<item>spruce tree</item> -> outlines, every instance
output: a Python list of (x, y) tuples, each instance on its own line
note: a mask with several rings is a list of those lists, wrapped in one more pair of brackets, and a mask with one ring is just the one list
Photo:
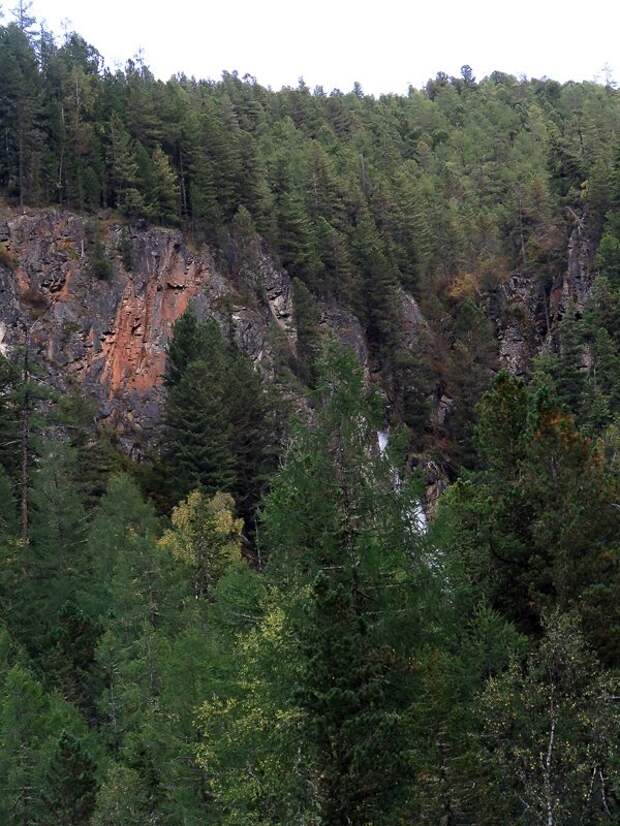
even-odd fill
[(52, 753), (45, 777), (45, 788), (44, 796), (45, 813), (39, 823), (46, 826), (78, 826), (89, 823), (94, 809), (97, 788), (96, 775), (96, 765), (85, 748), (83, 742), (67, 731), (62, 731)]
[(239, 513), (244, 519), (248, 535), (252, 537), (255, 531), (257, 510), (271, 478), (276, 470), (279, 448), (283, 427), (283, 406), (276, 397), (276, 393), (245, 355), (233, 346), (229, 359), (227, 392), (229, 415), (232, 426), (231, 445), (234, 461), (235, 481), (231, 488)]
[(295, 319), (295, 325), (297, 333), (296, 351), (297, 359), (297, 367), (301, 380), (310, 387), (314, 386), (316, 379), (316, 361), (319, 355), (320, 339), (320, 333), (319, 329), (320, 315), (316, 300), (312, 294), (300, 279), (296, 278), (293, 281), (293, 295)]
[(192, 361), (204, 359), (207, 357), (207, 343), (204, 333), (204, 325), (199, 321), (191, 306), (174, 324), (171, 340), (168, 345), (165, 378), (165, 383), (168, 388), (176, 386), (182, 378), (187, 368)]
[(110, 168), (110, 178), (115, 194), (116, 205), (123, 213), (129, 216), (140, 215), (144, 209), (144, 198), (138, 189), (138, 167), (131, 144), (131, 140), (118, 115), (114, 114), (110, 124), (110, 148), (109, 152)]
[(148, 211), (155, 221), (162, 223), (177, 223), (179, 215), (179, 187), (176, 174), (168, 157), (161, 148), (157, 147), (152, 156), (152, 167), (153, 183), (151, 199), (147, 206)]
[(216, 321), (199, 321), (191, 309), (176, 322), (169, 346), (165, 382), (168, 389), (166, 403), (166, 434), (163, 450), (167, 486), (172, 504), (176, 503), (197, 486), (211, 495), (219, 491), (230, 491), (234, 495), (249, 532), (253, 533), (255, 512), (265, 484), (275, 465), (278, 424), (273, 403), (259, 374), (233, 343), (227, 347)]
[[(387, 459), (368, 455), (375, 434), (377, 406), (366, 401), (361, 372), (352, 355), (337, 351), (330, 355), (320, 384), (316, 427), (298, 429), (283, 471), (275, 479), (264, 509), (263, 542), (269, 553), (267, 572), (271, 585), (263, 620), (239, 643), (236, 656), (243, 679), (254, 687), (250, 695), (206, 703), (202, 715), (205, 739), (201, 753), (204, 767), (211, 766), (215, 799), (235, 816), (280, 823), (303, 818), (326, 824), (369, 824), (398, 821), (411, 779), (407, 774), (405, 733), (414, 680), (408, 664), (420, 619), (415, 595), (426, 579), (411, 518), (411, 490), (404, 484), (397, 493), (393, 487), (393, 469)], [(261, 767), (258, 778), (251, 780), (255, 766)]]
[(228, 415), (227, 399), (223, 376), (208, 361), (192, 361), (185, 371), (182, 379), (168, 394), (166, 412), (166, 433), (165, 456), (173, 475), (173, 495), (177, 500), (184, 497), (192, 488), (201, 487), (209, 494), (230, 490), (235, 481), (234, 460), (232, 445), (232, 425)]

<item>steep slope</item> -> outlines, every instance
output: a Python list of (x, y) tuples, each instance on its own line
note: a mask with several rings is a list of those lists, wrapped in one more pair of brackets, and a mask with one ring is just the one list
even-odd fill
[[(0, 266), (0, 351), (6, 356), (17, 355), (28, 332), (31, 355), (52, 385), (62, 390), (76, 382), (97, 401), (100, 419), (108, 419), (117, 430), (127, 451), (137, 454), (152, 438), (160, 418), (166, 347), (174, 323), (192, 303), (199, 315), (215, 317), (241, 348), (265, 373), (274, 377), (277, 362), (294, 359), (296, 344), (292, 290), (289, 276), (261, 251), (254, 256), (253, 285), (235, 283), (218, 269), (207, 246), (194, 249), (180, 231), (143, 225), (131, 229), (113, 220), (101, 222), (102, 252), (113, 263), (110, 278), (97, 278), (93, 263), (92, 220), (67, 212), (42, 209), (23, 212), (6, 210), (0, 216), (0, 240), (4, 253)], [(360, 324), (346, 308), (326, 307), (320, 322), (354, 348), (364, 363), (368, 358)]]
[[(195, 247), (181, 231), (142, 224), (130, 226), (109, 215), (96, 219), (54, 209), (4, 210), (0, 216), (0, 241), (4, 253), (0, 265), (0, 351), (6, 355), (18, 353), (28, 331), (31, 352), (52, 385), (62, 390), (76, 383), (96, 400), (99, 418), (112, 424), (127, 452), (138, 457), (155, 439), (163, 398), (162, 386), (166, 349), (174, 322), (192, 304), (200, 316), (212, 316), (267, 376), (281, 382), (284, 374), (290, 377), (288, 392), (299, 396), (304, 390), (287, 367), (295, 362), (297, 341), (292, 285), (289, 275), (258, 245), (248, 254), (241, 274), (224, 273), (207, 246)], [(526, 373), (533, 355), (554, 346), (554, 328), (569, 306), (582, 311), (593, 281), (593, 246), (584, 219), (576, 216), (568, 240), (565, 266), (548, 287), (533, 276), (517, 272), (480, 299), (495, 330), (498, 363), (518, 374)], [(387, 360), (378, 371), (360, 321), (347, 307), (333, 303), (320, 305), (319, 329), (331, 332), (355, 350), (368, 376), (381, 385), (389, 404), (394, 402), (393, 365)], [(400, 288), (392, 294), (400, 320), (400, 346), (414, 363), (426, 357), (419, 340), (424, 339), (427, 353), (442, 336), (437, 324), (427, 324), (415, 299)], [(450, 390), (439, 373), (434, 378), (429, 397), (432, 436), (441, 452), (442, 434), (455, 410)], [(421, 457), (430, 487), (441, 487), (442, 469)], [(96, 254), (112, 262), (110, 277), (96, 277)]]

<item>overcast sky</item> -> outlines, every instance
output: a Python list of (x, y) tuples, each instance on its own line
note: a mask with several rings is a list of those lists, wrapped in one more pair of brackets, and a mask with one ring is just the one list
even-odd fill
[[(603, 66), (610, 66), (614, 77), (620, 80), (620, 0), (460, 0), (412, 0), (403, 3), (396, 0), (313, 0), (303, 3), (290, 0), (114, 0), (34, 0), (33, 11), (60, 34), (64, 19), (98, 49), (112, 68), (142, 48), (146, 62), (157, 76), (165, 79), (179, 71), (202, 78), (218, 78), (224, 69), (253, 74), (265, 86), (295, 85), (301, 75), (310, 87), (320, 83), (328, 91), (336, 87), (348, 92), (356, 79), (368, 93), (406, 92), (409, 84), (420, 87), (439, 70), (458, 75), (461, 64), (469, 63), (479, 79), (495, 69), (530, 77), (550, 76), (561, 81), (604, 78)], [(5, 9), (16, 0), (4, 0)]]

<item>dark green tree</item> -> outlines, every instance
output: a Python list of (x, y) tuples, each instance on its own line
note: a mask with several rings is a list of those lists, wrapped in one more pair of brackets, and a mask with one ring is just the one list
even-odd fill
[(52, 754), (45, 778), (46, 791), (44, 795), (45, 814), (39, 822), (51, 826), (77, 826), (90, 823), (90, 818), (93, 813), (97, 789), (96, 772), (96, 765), (81, 741), (67, 731), (62, 731)]

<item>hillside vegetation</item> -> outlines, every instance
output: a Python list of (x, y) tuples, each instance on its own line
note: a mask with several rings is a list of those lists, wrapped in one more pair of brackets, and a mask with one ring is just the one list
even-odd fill
[[(158, 445), (139, 462), (130, 460), (77, 385), (61, 396), (32, 348), (28, 324), (0, 361), (0, 822), (9, 826), (498, 826), (612, 826), (620, 820), (620, 95), (612, 85), (519, 79), (497, 72), (479, 81), (467, 65), (456, 79), (440, 73), (422, 89), (384, 97), (299, 86), (275, 91), (229, 72), (218, 83), (179, 76), (161, 83), (139, 59), (112, 73), (94, 48), (73, 32), (60, 45), (24, 13), (0, 28), (0, 193), (11, 209), (57, 208), (87, 215), (89, 265), (97, 288), (114, 277), (105, 221), (111, 217), (129, 230), (115, 253), (132, 270), (131, 227), (156, 224), (180, 228), (190, 244), (205, 245), (243, 292), (260, 253), (273, 257), (293, 280), (296, 351), (270, 382), (213, 318), (203, 318), (193, 305), (176, 321), (167, 352), (164, 407)], [(320, 318), (326, 307), (342, 308), (360, 320), (370, 356), (365, 366), (327, 335)], [(428, 524), (420, 516), (424, 493), (421, 463), (435, 463), (447, 485)], [(19, 259), (0, 243), (0, 276), (19, 280)], [(504, 344), (511, 329), (519, 329), (520, 358), (511, 362)], [(415, 338), (406, 332), (405, 306), (420, 307)], [(29, 296), (32, 324), (47, 309)]]

